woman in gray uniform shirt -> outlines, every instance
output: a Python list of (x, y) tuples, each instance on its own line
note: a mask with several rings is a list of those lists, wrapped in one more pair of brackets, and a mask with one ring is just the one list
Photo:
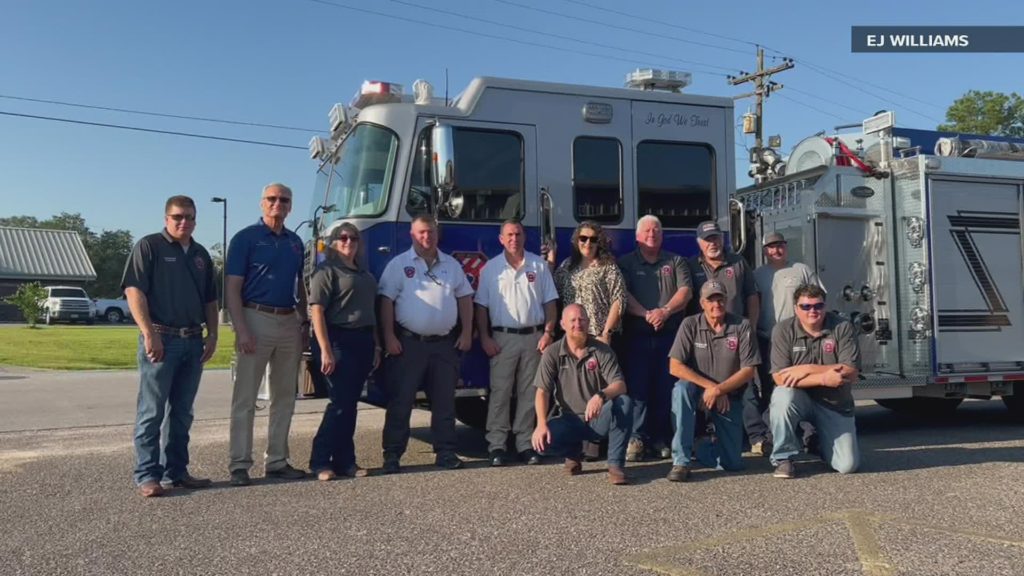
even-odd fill
[(322, 422), (313, 441), (310, 468), (320, 481), (330, 481), (340, 475), (352, 477), (367, 475), (365, 470), (358, 467), (355, 460), (354, 441), (358, 402), (366, 378), (380, 363), (381, 348), (376, 331), (375, 300), (378, 285), (371, 273), (359, 265), (360, 232), (353, 224), (345, 222), (334, 229), (330, 235), (326, 261), (315, 273), (310, 282), (309, 300), (313, 328), (321, 353), (321, 371), (328, 379), (329, 399)]

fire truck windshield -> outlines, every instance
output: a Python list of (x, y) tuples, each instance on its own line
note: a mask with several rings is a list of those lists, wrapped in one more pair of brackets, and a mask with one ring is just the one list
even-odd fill
[(334, 211), (331, 215), (331, 220), (356, 217), (372, 217), (381, 215), (386, 209), (393, 176), (398, 148), (398, 137), (388, 129), (370, 124), (359, 124), (345, 139), (334, 163), (324, 166), (317, 180), (327, 176), (329, 181), (325, 204), (334, 206)]

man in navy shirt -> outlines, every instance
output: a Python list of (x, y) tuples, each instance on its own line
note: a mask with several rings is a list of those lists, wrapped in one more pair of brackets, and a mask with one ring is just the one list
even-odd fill
[(288, 436), (294, 408), (299, 363), (302, 350), (301, 331), (308, 326), (304, 293), (300, 282), (304, 259), (302, 241), (296, 234), (284, 227), (284, 222), (291, 209), (292, 191), (284, 184), (274, 183), (264, 187), (261, 200), (262, 218), (256, 223), (241, 230), (232, 238), (227, 256), (225, 293), (236, 337), (236, 363), (232, 401), (230, 433), (230, 483), (241, 487), (251, 483), (248, 471), (253, 464), (252, 453), (254, 416), (258, 390), (268, 364), (270, 397), (268, 441), (265, 457), (265, 476), (288, 479), (301, 479), (306, 473), (288, 464)]

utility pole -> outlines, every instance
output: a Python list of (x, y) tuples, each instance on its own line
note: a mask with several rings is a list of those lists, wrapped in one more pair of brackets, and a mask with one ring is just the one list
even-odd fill
[(772, 75), (793, 68), (795, 64), (791, 58), (783, 58), (783, 63), (768, 69), (764, 68), (764, 51), (763, 47), (758, 46), (757, 55), (757, 71), (753, 73), (742, 72), (740, 77), (730, 76), (728, 82), (734, 86), (749, 82), (753, 84), (754, 91), (734, 97), (735, 100), (752, 96), (756, 97), (755, 110), (755, 146), (752, 152), (752, 165), (755, 155), (757, 167), (756, 174), (750, 174), (757, 179), (756, 175), (765, 176), (767, 166), (765, 160), (761, 158), (764, 147), (763, 140), (763, 108), (764, 100), (777, 90), (782, 89), (783, 85), (770, 80)]

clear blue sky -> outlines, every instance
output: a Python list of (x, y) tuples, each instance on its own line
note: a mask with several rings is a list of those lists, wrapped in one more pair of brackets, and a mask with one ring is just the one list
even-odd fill
[[(732, 96), (749, 89), (727, 85), (724, 75), (754, 68), (756, 42), (797, 59), (797, 67), (774, 78), (786, 87), (770, 98), (766, 112), (766, 133), (783, 135), (785, 150), (812, 133), (865, 118), (880, 109), (895, 109), (899, 125), (930, 129), (943, 120), (946, 107), (967, 90), (1019, 91), (1024, 54), (851, 54), (850, 25), (1024, 25), (1024, 4), (983, 0), (961, 3), (863, 1), (851, 3), (684, 2), (677, 0), (326, 0), (336, 7), (305, 0), (48, 1), (0, 0), (0, 111), (305, 146), (313, 132), (237, 126), (91, 110), (16, 100), (13, 96), (323, 130), (331, 104), (348, 101), (364, 79), (395, 80), (410, 90), (413, 80), (424, 77), (443, 93), (445, 67), (452, 96), (462, 90), (473, 76), (486, 75), (620, 87), (625, 73), (639, 66), (694, 71), (693, 93)], [(315, 164), (301, 151), (69, 124), (0, 115), (0, 176), (3, 186), (1, 216), (25, 214), (43, 218), (62, 211), (81, 212), (93, 230), (127, 228), (136, 237), (160, 229), (164, 199), (179, 192), (193, 196), (200, 206), (197, 239), (209, 246), (221, 239), (221, 206), (209, 203), (210, 196), (229, 197), (229, 234), (257, 219), (260, 188), (270, 181), (284, 181), (296, 191), (296, 207), (289, 222), (293, 226), (307, 216)], [(749, 100), (737, 102), (737, 117), (746, 110)], [(746, 172), (742, 155), (737, 171)]]

